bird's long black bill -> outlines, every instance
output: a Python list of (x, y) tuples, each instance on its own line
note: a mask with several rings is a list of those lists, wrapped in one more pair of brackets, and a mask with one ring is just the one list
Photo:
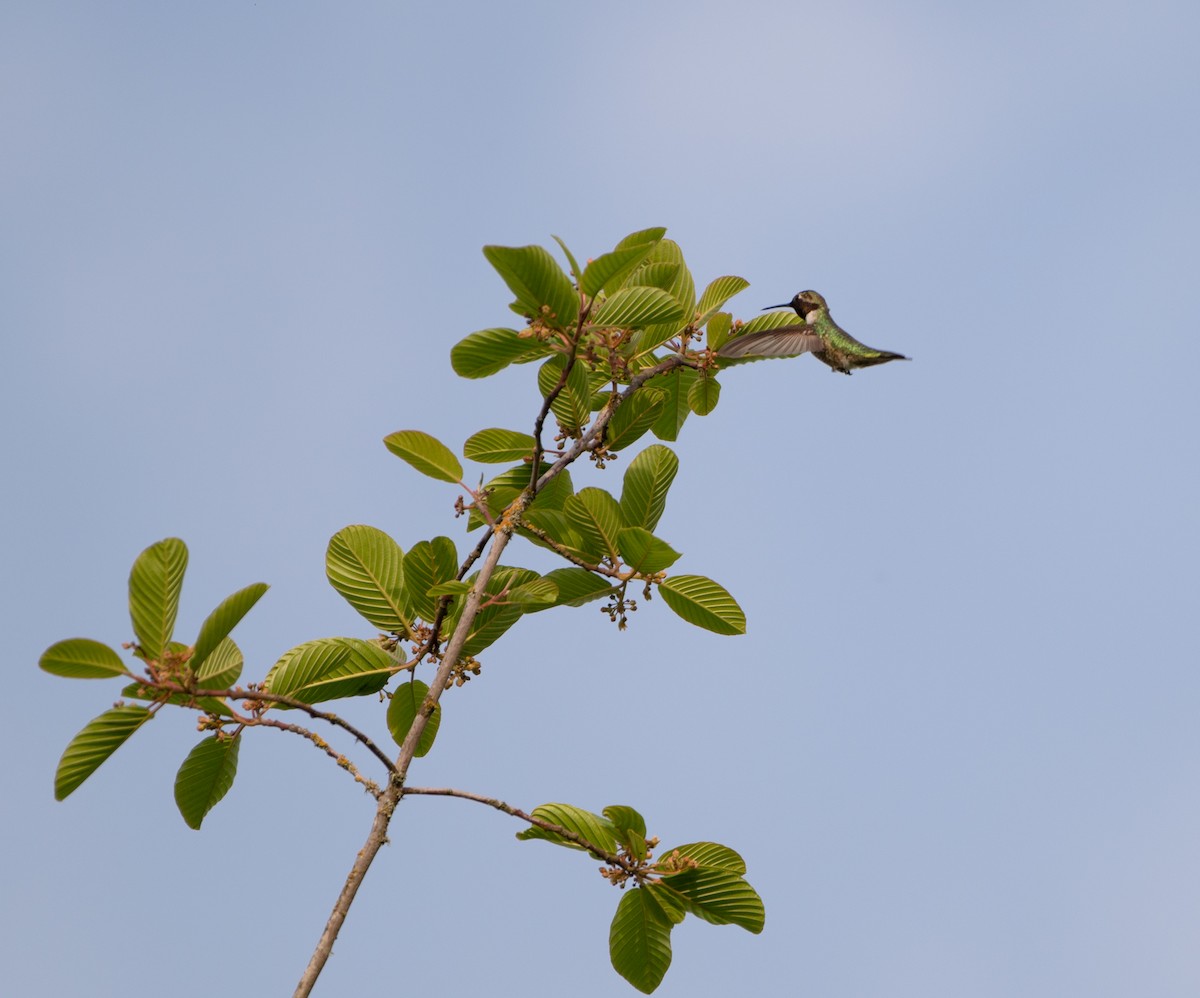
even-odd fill
[(768, 306), (760, 310), (765, 311), (775, 309), (788, 309), (792, 308), (791, 303), (783, 303), (783, 304)]

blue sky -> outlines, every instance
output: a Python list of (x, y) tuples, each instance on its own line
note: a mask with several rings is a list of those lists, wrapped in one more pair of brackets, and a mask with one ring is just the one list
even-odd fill
[[(370, 522), (408, 546), (442, 532), (466, 546), (451, 489), (413, 474), (380, 444), (391, 430), (421, 427), (455, 446), (482, 426), (528, 427), (537, 408), (532, 367), (469, 384), (449, 370), (448, 349), (467, 332), (510, 321), (507, 292), (479, 248), (565, 239), (580, 258), (598, 255), (631, 230), (665, 224), (700, 282), (732, 272), (753, 285), (730, 304), (741, 318), (810, 286), (825, 294), (838, 321), (867, 343), (915, 358), (842, 379), (808, 358), (731, 369), (717, 411), (688, 425), (677, 449), (683, 466), (658, 533), (686, 554), (677, 567), (719, 579), (747, 611), (749, 635), (725, 639), (689, 627), (655, 601), (620, 635), (594, 608), (533, 617), (487, 653), (482, 678), (449, 696), (438, 744), (411, 780), (498, 796), (524, 808), (549, 800), (638, 806), (663, 842), (716, 839), (741, 851), (768, 910), (762, 936), (687, 921), (660, 995), (1190, 996), (1200, 990), (1200, 751), (1195, 726), (1198, 502), (1195, 294), (1200, 162), (1196, 7), (1183, 3), (767, 3), (718, 4), (7, 4), (0, 14), (0, 346), (5, 572), (0, 573), (15, 723), (0, 781), (7, 807), (0, 934), (6, 980), (22, 995), (206, 994), (227, 973), (234, 993), (285, 994), (297, 979), (371, 818), (370, 801), (317, 752), (269, 732), (246, 741), (237, 785), (197, 834), (182, 824), (170, 794), (176, 767), (197, 738), (186, 716), (158, 718), (63, 805), (52, 801), (52, 773), (66, 741), (116, 696), (116, 689), (41, 674), (36, 658), (58, 638), (130, 639), (124, 586), (133, 557), (162, 536), (183, 536), (192, 551), (179, 628), (187, 636), (227, 593), (259, 579), (273, 588), (235, 634), (256, 676), (301, 640), (369, 632), (324, 581), (323, 548), (342, 525)], [(617, 898), (580, 856), (514, 838), (514, 820), (460, 800), (408, 800), (347, 924), (318, 994), (565, 990), (588, 997), (635, 993), (608, 968), (607, 927)], [(382, 734), (382, 718), (365, 702), (344, 712)], [(527, 547), (505, 561), (550, 567)]]

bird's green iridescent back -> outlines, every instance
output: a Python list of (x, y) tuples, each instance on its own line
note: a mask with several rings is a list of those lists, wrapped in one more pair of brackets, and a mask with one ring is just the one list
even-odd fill
[(822, 350), (813, 354), (816, 358), (838, 372), (848, 374), (854, 369), (879, 364), (898, 359), (908, 359), (904, 355), (872, 348), (860, 342), (836, 324), (826, 308), (818, 308), (806, 316), (809, 327), (821, 336), (824, 346)]

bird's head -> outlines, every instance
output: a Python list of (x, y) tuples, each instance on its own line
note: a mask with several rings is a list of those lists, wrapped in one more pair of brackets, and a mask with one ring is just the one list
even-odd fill
[(793, 308), (798, 315), (806, 319), (810, 312), (819, 309), (826, 309), (827, 305), (823, 297), (817, 291), (807, 290), (796, 294), (790, 302), (778, 305), (768, 306), (764, 311), (777, 308)]

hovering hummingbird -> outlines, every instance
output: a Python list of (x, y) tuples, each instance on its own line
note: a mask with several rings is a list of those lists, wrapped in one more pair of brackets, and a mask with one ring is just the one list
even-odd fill
[(834, 371), (848, 375), (855, 369), (909, 358), (898, 353), (874, 349), (864, 345), (838, 326), (831, 317), (825, 300), (817, 291), (808, 290), (796, 294), (789, 303), (767, 307), (764, 311), (777, 308), (793, 308), (804, 322), (739, 336), (729, 340), (717, 352), (717, 356), (727, 358), (756, 358), (793, 356), (809, 352)]

